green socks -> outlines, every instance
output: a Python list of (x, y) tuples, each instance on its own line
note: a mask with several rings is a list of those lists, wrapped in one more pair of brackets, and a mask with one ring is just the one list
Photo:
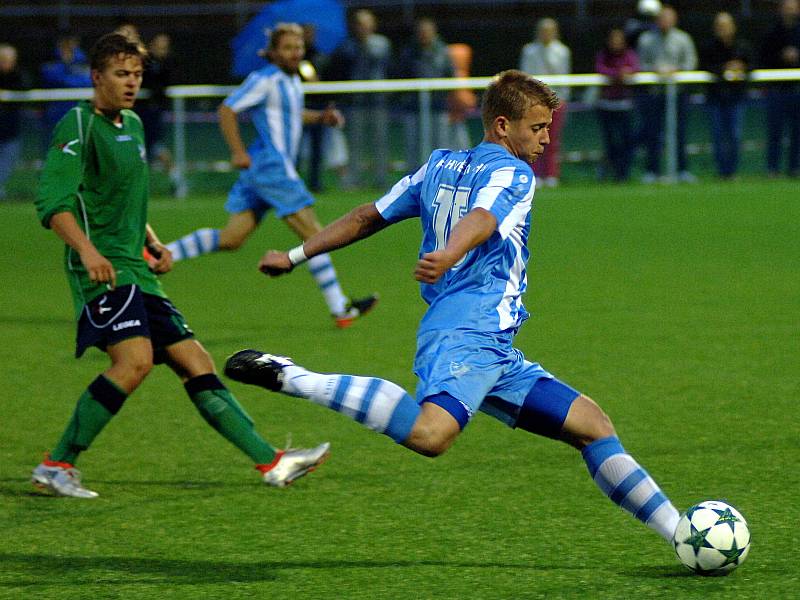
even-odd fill
[[(257, 464), (271, 463), (276, 455), (276, 450), (255, 432), (253, 421), (215, 374), (206, 374), (191, 379), (184, 384), (187, 392), (204, 419), (224, 437), (247, 455)], [(80, 398), (65, 431), (49, 458), (53, 461), (74, 464), (79, 454), (88, 448), (95, 438), (122, 406), (127, 395), (103, 375), (99, 375), (89, 386)]]
[(103, 375), (99, 375), (88, 387), (79, 399), (76, 407), (67, 427), (58, 443), (51, 453), (50, 460), (74, 464), (79, 454), (88, 448), (94, 439), (111, 419), (122, 407), (127, 395)]
[(205, 420), (224, 437), (248, 456), (257, 464), (271, 463), (277, 454), (275, 449), (255, 432), (253, 421), (215, 374), (205, 374), (193, 378), (187, 381), (184, 386), (191, 399)]

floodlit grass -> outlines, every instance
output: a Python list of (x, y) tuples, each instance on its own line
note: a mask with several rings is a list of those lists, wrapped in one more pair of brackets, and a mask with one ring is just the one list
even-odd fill
[[(80, 461), (86, 484), (102, 494), (95, 502), (40, 496), (27, 481), (29, 471), (59, 436), (80, 393), (107, 362), (98, 351), (73, 360), (74, 329), (58, 239), (37, 225), (31, 205), (0, 205), (5, 234), (0, 239), (0, 356), (3, 384), (0, 455), (0, 598), (667, 598), (790, 598), (800, 594), (796, 503), (800, 430), (797, 417), (800, 295), (798, 230), (800, 198), (796, 181), (753, 181), (668, 187), (569, 186), (537, 193), (526, 304), (534, 316), (518, 336), (517, 346), (567, 382), (595, 398), (612, 417), (624, 444), (646, 467), (680, 509), (703, 499), (722, 498), (737, 506), (749, 520), (754, 542), (748, 562), (728, 578), (700, 578), (681, 568), (668, 545), (607, 501), (593, 485), (578, 454), (564, 445), (507, 429), (484, 415), (477, 416), (450, 452), (435, 460), (422, 458), (318, 406), (230, 383), (264, 435), (279, 446), (290, 431), (296, 446), (332, 441), (333, 456), (320, 470), (285, 490), (263, 488), (247, 460), (203, 423), (171, 371), (158, 367)], [(424, 309), (411, 274), (419, 239), (417, 222), (403, 223), (333, 257), (348, 293), (380, 292), (383, 301), (373, 314), (346, 331), (335, 330), (310, 277), (302, 272), (274, 281), (256, 273), (256, 259), (266, 247), (286, 248), (296, 242), (271, 216), (242, 251), (179, 264), (164, 280), (167, 291), (220, 365), (232, 351), (251, 346), (291, 355), (313, 369), (380, 375), (413, 390), (412, 364), (416, 324)], [(222, 198), (193, 197), (185, 202), (154, 200), (150, 220), (166, 241), (199, 226), (223, 224)], [(325, 194), (318, 211), (326, 222), (368, 196)]]

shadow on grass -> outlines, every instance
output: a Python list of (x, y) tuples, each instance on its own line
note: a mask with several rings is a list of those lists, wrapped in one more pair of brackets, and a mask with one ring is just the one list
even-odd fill
[(698, 578), (696, 574), (678, 564), (673, 565), (666, 565), (656, 566), (652, 565), (644, 566), (634, 569), (627, 569), (620, 572), (622, 575), (639, 579), (643, 578), (658, 579), (671, 579)]
[[(258, 480), (237, 482), (211, 481), (157, 481), (149, 480), (145, 481), (111, 480), (92, 480), (91, 488), (104, 486), (115, 487), (159, 487), (183, 490), (197, 490), (247, 488), (255, 489), (259, 487)], [(52, 494), (45, 491), (38, 490), (23, 478), (8, 478), (0, 479), (0, 497), (55, 498)]]
[[(564, 570), (564, 565), (543, 565), (435, 560), (400, 560), (396, 561), (368, 560), (332, 560), (235, 562), (112, 556), (89, 557), (30, 554), (0, 553), (0, 562), (4, 567), (6, 581), (0, 582), (0, 587), (25, 587), (43, 585), (55, 586), (157, 584), (166, 583), (170, 585), (274, 581), (281, 575), (281, 571), (300, 570), (384, 569), (417, 569), (422, 567), (445, 568), (505, 569), (539, 571)], [(15, 579), (9, 579), (13, 570), (18, 573)]]

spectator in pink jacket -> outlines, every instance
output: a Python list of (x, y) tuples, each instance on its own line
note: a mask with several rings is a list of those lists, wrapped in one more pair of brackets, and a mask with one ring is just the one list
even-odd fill
[(620, 28), (614, 28), (609, 31), (605, 46), (596, 56), (596, 72), (608, 76), (612, 83), (602, 88), (596, 106), (604, 140), (607, 166), (616, 181), (626, 181), (629, 177), (634, 147), (633, 119), (634, 109), (632, 88), (625, 83), (631, 75), (639, 70), (639, 63), (636, 53), (627, 46), (624, 31)]

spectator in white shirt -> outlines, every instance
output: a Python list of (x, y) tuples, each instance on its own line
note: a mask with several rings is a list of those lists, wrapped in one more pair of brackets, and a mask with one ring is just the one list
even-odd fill
[[(559, 25), (553, 18), (543, 18), (538, 21), (536, 31), (536, 40), (523, 46), (519, 64), (519, 69), (541, 79), (549, 75), (571, 74), (572, 67), (571, 50), (559, 40)], [(558, 184), (560, 176), (560, 134), (565, 121), (570, 91), (570, 87), (549, 86), (562, 100), (560, 107), (553, 112), (553, 119), (550, 129), (550, 144), (536, 165), (537, 180), (551, 188)]]

